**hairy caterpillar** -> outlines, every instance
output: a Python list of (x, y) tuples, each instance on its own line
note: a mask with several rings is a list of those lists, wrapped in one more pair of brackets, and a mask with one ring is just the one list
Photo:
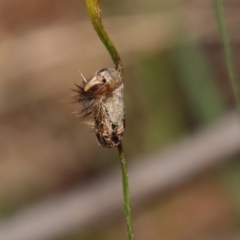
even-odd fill
[(75, 97), (76, 101), (81, 104), (80, 108), (75, 112), (77, 116), (87, 119), (86, 123), (94, 128), (95, 133), (99, 144), (100, 145), (107, 148), (111, 148), (115, 147), (119, 145), (123, 136), (124, 129), (125, 125), (124, 112), (124, 103), (123, 99), (124, 93), (123, 94), (124, 87), (123, 80), (122, 76), (119, 71), (109, 68), (105, 68), (98, 71), (88, 79), (87, 79), (82, 75), (84, 81), (82, 85), (76, 85), (77, 87)]

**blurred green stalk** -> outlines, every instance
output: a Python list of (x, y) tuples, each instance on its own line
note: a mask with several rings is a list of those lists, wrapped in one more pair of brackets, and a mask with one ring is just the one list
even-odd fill
[(123, 149), (122, 142), (118, 147), (118, 151), (119, 153), (121, 166), (122, 174), (123, 193), (124, 203), (125, 215), (126, 223), (128, 234), (128, 238), (129, 240), (133, 240), (134, 238), (132, 226), (131, 214), (130, 203), (130, 199), (129, 186), (128, 179), (127, 166), (125, 157)]
[(101, 18), (99, 4), (99, 0), (85, 0), (88, 12), (92, 23), (94, 28), (98, 35), (100, 39), (101, 40), (108, 51), (115, 65), (115, 68), (120, 70), (122, 73), (122, 64), (119, 53), (117, 51), (113, 43), (109, 37), (102, 23)]
[(223, 7), (222, 2), (221, 0), (213, 0), (213, 2), (216, 14), (219, 30), (222, 40), (226, 59), (228, 70), (229, 75), (233, 91), (236, 104), (238, 112), (240, 118), (240, 92), (237, 74), (232, 52), (229, 38), (224, 17)]
[[(108, 51), (115, 65), (115, 69), (119, 71), (120, 71), (123, 78), (123, 70), (122, 63), (120, 57), (120, 56), (111, 40), (108, 35), (103, 25), (101, 20), (99, 4), (99, 0), (85, 0), (88, 12), (94, 28), (96, 31), (100, 39), (101, 40)], [(118, 151), (120, 159), (122, 175), (123, 193), (124, 206), (126, 223), (127, 227), (128, 237), (129, 240), (133, 240), (134, 238), (133, 234), (131, 214), (130, 203), (129, 184), (128, 181), (127, 166), (123, 148), (122, 143), (118, 145)]]

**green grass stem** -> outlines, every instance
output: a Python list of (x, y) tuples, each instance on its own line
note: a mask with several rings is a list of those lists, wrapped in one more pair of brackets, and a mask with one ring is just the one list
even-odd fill
[[(101, 40), (108, 51), (115, 65), (115, 68), (121, 73), (123, 78), (123, 69), (121, 60), (119, 55), (113, 43), (109, 37), (103, 25), (101, 20), (99, 4), (99, 0), (85, 0), (88, 12), (94, 28), (96, 31), (100, 39)], [(132, 225), (130, 202), (129, 186), (128, 179), (127, 166), (125, 157), (122, 142), (118, 147), (118, 151), (120, 159), (121, 168), (122, 174), (123, 196), (124, 203), (125, 217), (128, 235), (129, 240), (134, 240)]]
[(234, 60), (230, 44), (229, 36), (227, 31), (226, 24), (224, 18), (224, 12), (222, 2), (221, 0), (213, 0), (213, 2), (216, 14), (216, 18), (218, 23), (219, 31), (223, 44), (228, 70), (229, 76), (231, 83), (236, 104), (238, 112), (240, 118), (240, 92), (237, 74), (236, 68), (234, 62)]
[(122, 174), (123, 193), (124, 199), (124, 204), (125, 216), (127, 228), (128, 234), (128, 238), (129, 240), (133, 240), (134, 239), (132, 225), (131, 217), (130, 200), (129, 186), (128, 179), (127, 166), (125, 157), (122, 143), (118, 146), (118, 150), (120, 159)]
[(85, 0), (87, 8), (92, 24), (100, 39), (101, 40), (108, 51), (115, 65), (116, 66), (114, 67), (122, 72), (122, 63), (120, 57), (120, 56), (113, 43), (109, 37), (107, 33), (101, 20), (100, 10), (99, 5), (99, 0)]

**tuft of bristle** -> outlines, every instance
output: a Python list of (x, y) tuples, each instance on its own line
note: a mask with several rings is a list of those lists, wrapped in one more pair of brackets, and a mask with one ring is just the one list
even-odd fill
[(93, 117), (93, 109), (95, 109), (95, 101), (94, 97), (85, 92), (83, 86), (82, 86), (75, 84), (77, 88), (77, 89), (74, 90), (75, 93), (74, 98), (76, 103), (80, 103), (81, 104), (81, 108), (80, 108), (75, 112), (78, 117), (86, 118)]
[(85, 83), (87, 82), (87, 80), (83, 74), (82, 74), (80, 70), (79, 72), (82, 78)]

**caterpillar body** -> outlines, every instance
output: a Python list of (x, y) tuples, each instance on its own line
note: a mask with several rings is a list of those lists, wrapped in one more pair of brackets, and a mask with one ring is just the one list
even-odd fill
[(87, 120), (86, 123), (93, 127), (99, 144), (103, 147), (110, 148), (117, 147), (120, 143), (122, 139), (125, 126), (124, 99), (123, 101), (124, 93), (124, 87), (123, 80), (122, 76), (120, 72), (114, 69), (110, 68), (105, 68), (98, 71), (88, 79), (87, 79), (82, 75), (84, 81), (82, 85), (75, 85), (78, 87), (75, 91), (75, 98), (78, 103), (80, 103), (80, 108), (75, 112), (77, 116), (79, 116)]

